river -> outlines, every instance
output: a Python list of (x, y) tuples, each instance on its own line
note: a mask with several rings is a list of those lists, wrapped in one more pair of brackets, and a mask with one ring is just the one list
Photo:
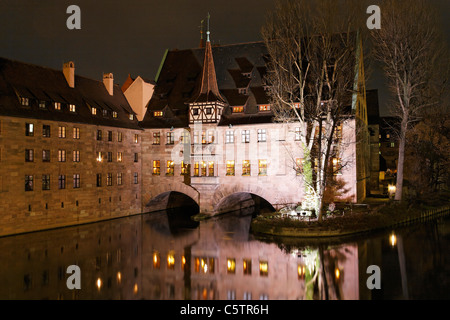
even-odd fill
[[(178, 210), (146, 214), (78, 226), (0, 238), (0, 299), (66, 299), (93, 299), (222, 300), (251, 300), (344, 299), (357, 300), (377, 299), (386, 300), (409, 299), (450, 299), (450, 218), (442, 218), (394, 230), (337, 241), (256, 238), (250, 231), (251, 214), (231, 213), (196, 223), (189, 219), (189, 212)], [(75, 273), (69, 266), (80, 267)], [(81, 289), (72, 287), (77, 282)]]

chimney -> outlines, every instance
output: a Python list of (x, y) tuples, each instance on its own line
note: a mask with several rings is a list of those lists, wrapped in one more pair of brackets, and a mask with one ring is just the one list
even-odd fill
[(114, 83), (113, 74), (111, 73), (106, 73), (104, 74), (103, 75), (103, 82), (106, 89), (111, 96), (114, 94)]
[(63, 73), (67, 82), (69, 86), (69, 87), (74, 88), (75, 86), (75, 71), (74, 62), (70, 61), (71, 62), (64, 63), (63, 66)]

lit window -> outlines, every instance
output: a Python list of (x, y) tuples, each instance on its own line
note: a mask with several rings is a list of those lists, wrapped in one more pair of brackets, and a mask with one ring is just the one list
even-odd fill
[(267, 137), (266, 133), (266, 129), (258, 129), (257, 133), (258, 141), (259, 142), (266, 142)]
[(97, 108), (93, 107), (92, 106), (91, 111), (92, 115), (96, 115), (97, 113)]
[(102, 152), (98, 152), (97, 155), (97, 159), (96, 157), (97, 162), (102, 162), (103, 160), (103, 156)]
[(161, 111), (154, 111), (154, 117), (162, 117), (163, 116), (163, 112)]
[(202, 176), (206, 176), (207, 168), (207, 163), (204, 161), (202, 161), (201, 164), (201, 174)]
[(227, 130), (226, 133), (226, 141), (224, 142), (229, 143), (234, 143), (234, 131), (230, 130)]
[(167, 256), (167, 267), (169, 270), (173, 270), (175, 265), (175, 259), (174, 254), (171, 250)]
[(181, 161), (181, 175), (189, 175), (189, 164), (185, 164), (184, 161)]
[(341, 173), (341, 166), (340, 159), (336, 158), (333, 158), (332, 161), (333, 175), (340, 175)]
[(243, 113), (244, 109), (244, 107), (242, 106), (238, 106), (240, 107), (233, 107), (232, 110), (233, 113)]
[(247, 88), (239, 88), (238, 90), (239, 94), (243, 94), (246, 95), (247, 93)]
[(65, 162), (66, 160), (66, 150), (58, 150), (58, 161), (61, 162)]
[(117, 135), (117, 140), (118, 142), (122, 142), (123, 138), (122, 132), (118, 132)]
[(214, 143), (215, 137), (214, 131), (213, 130), (209, 130), (207, 133), (207, 143)]
[(298, 275), (298, 279), (301, 280), (305, 278), (306, 270), (306, 269), (305, 265), (301, 265), (299, 264), (297, 269)]
[(250, 164), (250, 160), (243, 160), (242, 169), (242, 175), (249, 176), (250, 176), (251, 170)]
[(226, 164), (226, 175), (229, 176), (234, 176), (235, 174), (235, 161), (233, 160), (228, 160)]
[(80, 162), (80, 151), (78, 150), (73, 150), (73, 162)]
[(113, 118), (117, 118), (118, 117), (118, 113), (115, 111), (113, 111), (112, 114)]
[(249, 143), (250, 141), (250, 130), (242, 130), (241, 133), (242, 143)]
[(266, 261), (260, 261), (259, 266), (260, 272), (260, 276), (268, 276), (268, 262)]
[(208, 175), (210, 176), (214, 176), (214, 162), (210, 161), (208, 164)]
[(259, 160), (258, 163), (258, 174), (261, 175), (267, 175), (267, 160)]
[(198, 177), (199, 175), (199, 162), (195, 162), (194, 165), (194, 176)]
[(153, 266), (155, 269), (159, 269), (160, 267), (160, 256), (159, 252), (155, 251), (153, 253)]
[(194, 261), (194, 269), (196, 273), (200, 273), (200, 272), (204, 273), (208, 273), (213, 274), (214, 272), (214, 258), (198, 257), (196, 257)]
[(122, 162), (123, 154), (123, 152), (117, 152), (117, 162)]
[(80, 175), (78, 174), (74, 174), (73, 177), (73, 188), (80, 188)]
[(129, 114), (129, 118), (130, 120), (134, 120), (134, 115), (133, 114)]
[(76, 106), (73, 104), (69, 104), (69, 111), (71, 112), (75, 112), (76, 110)]
[(251, 275), (252, 268), (251, 259), (244, 259), (243, 262), (243, 273), (246, 275)]
[(26, 123), (25, 125), (26, 129), (26, 136), (34, 136), (34, 124), (30, 123)]
[(166, 176), (167, 175), (173, 175), (174, 173), (174, 161), (170, 160), (167, 160)]
[(153, 135), (153, 145), (159, 145), (160, 143), (160, 132), (154, 132)]
[(46, 108), (46, 102), (44, 101), (39, 101), (39, 108), (44, 109)]
[(153, 163), (153, 175), (160, 175), (160, 160), (154, 160)]
[(166, 137), (167, 141), (165, 142), (169, 145), (175, 144), (174, 143), (174, 133), (172, 132), (167, 132)]
[(123, 182), (121, 181), (123, 180), (122, 177), (122, 173), (117, 173), (117, 185), (122, 185)]
[(58, 137), (61, 138), (66, 138), (66, 127), (62, 126), (59, 126), (58, 129)]
[(54, 109), (57, 110), (61, 110), (61, 103), (59, 102), (54, 102), (53, 105), (54, 105)]
[(29, 99), (24, 97), (20, 97), (20, 102), (22, 106), (29, 106)]
[(235, 272), (235, 259), (232, 259), (228, 258), (227, 261), (227, 273), (230, 274), (234, 274)]
[(34, 150), (32, 149), (26, 149), (25, 152), (25, 161), (28, 162), (33, 162), (34, 160)]
[(134, 134), (134, 143), (137, 144), (138, 142), (139, 135), (138, 134)]
[(393, 142), (391, 142), (390, 145), (391, 148), (395, 148), (395, 143)]
[(73, 139), (80, 139), (80, 128), (74, 127), (73, 130)]
[(259, 111), (270, 111), (271, 109), (270, 110), (270, 105), (259, 105)]

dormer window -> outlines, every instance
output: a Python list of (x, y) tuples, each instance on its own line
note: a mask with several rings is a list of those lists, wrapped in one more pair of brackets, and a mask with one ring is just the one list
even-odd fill
[(61, 103), (59, 102), (55, 102), (53, 103), (54, 107), (55, 110), (59, 110), (60, 112), (61, 108)]
[(161, 111), (154, 111), (154, 117), (162, 117), (163, 116), (163, 112)]
[(239, 94), (247, 95), (247, 88), (239, 88), (238, 91)]
[(46, 108), (46, 102), (44, 101), (39, 101), (39, 108), (44, 109)]
[(129, 118), (130, 120), (134, 120), (134, 115), (133, 114), (129, 114)]
[(74, 104), (70, 104), (69, 107), (69, 111), (72, 112), (76, 112), (76, 106)]
[(24, 97), (20, 97), (20, 102), (22, 106), (29, 106), (29, 99)]
[(109, 112), (105, 109), (102, 110), (103, 116), (103, 117), (107, 117), (108, 113)]
[(97, 113), (97, 108), (93, 107), (92, 106), (91, 111), (92, 115), (96, 115)]
[(233, 107), (232, 110), (233, 113), (243, 113), (244, 109), (244, 107), (242, 106), (236, 106), (238, 107)]
[(251, 78), (251, 72), (247, 73), (242, 73), (243, 76), (247, 78)]
[(270, 105), (259, 105), (259, 111), (270, 111), (271, 109), (270, 110)]
[(118, 116), (117, 112), (115, 111), (113, 111), (112, 114), (113, 118), (117, 118)]

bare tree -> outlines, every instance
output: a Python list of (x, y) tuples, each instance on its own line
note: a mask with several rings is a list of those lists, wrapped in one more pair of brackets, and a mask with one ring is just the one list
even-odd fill
[[(355, 84), (355, 68), (358, 62), (357, 50), (359, 45), (357, 29), (358, 21), (354, 12), (358, 7), (356, 2), (352, 1), (339, 2), (331, 0), (310, 1), (306, 0), (278, 0), (274, 11), (268, 18), (262, 32), (269, 54), (267, 82), (271, 89), (270, 95), (276, 121), (287, 122), (298, 122), (300, 129), (300, 138), (303, 154), (302, 174), (306, 200), (303, 204), (308, 203), (307, 199), (313, 199), (309, 205), (313, 207), (320, 222), (323, 217), (323, 198), (327, 184), (330, 180), (330, 170), (331, 160), (336, 157), (340, 151), (336, 139), (338, 128), (349, 115), (347, 107), (351, 104), (352, 96), (358, 88)], [(342, 162), (337, 166), (342, 167)]]
[(400, 130), (398, 134), (399, 142), (399, 151), (395, 200), (402, 200), (404, 173), (404, 166), (406, 139), (407, 133), (414, 123), (420, 119), (423, 109), (435, 105), (438, 101), (436, 88), (431, 87), (436, 84), (433, 79), (439, 59), (448, 59), (448, 56), (441, 56), (442, 48), (439, 43), (439, 29), (436, 22), (439, 20), (435, 10), (428, 0), (385, 0), (381, 6), (381, 29), (372, 31), (375, 47), (375, 57), (382, 63), (389, 87), (395, 98), (393, 105), (393, 113), (400, 119)]

